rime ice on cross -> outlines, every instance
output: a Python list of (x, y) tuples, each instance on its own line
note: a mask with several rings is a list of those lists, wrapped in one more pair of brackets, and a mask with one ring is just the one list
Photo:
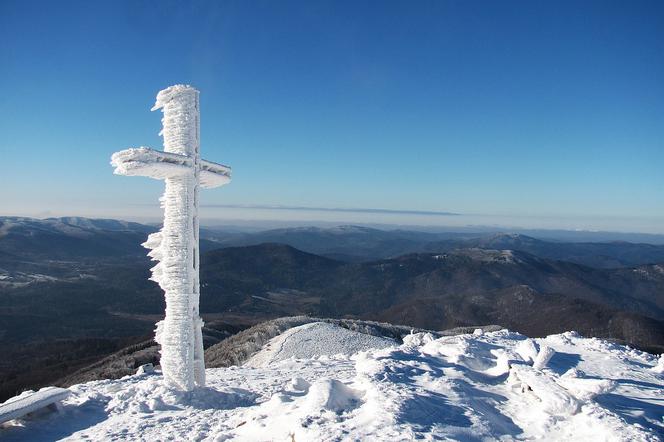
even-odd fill
[(159, 92), (153, 110), (163, 109), (163, 124), (164, 152), (142, 147), (123, 150), (112, 155), (111, 163), (115, 168), (114, 174), (148, 177), (165, 180), (165, 192), (160, 200), (164, 213), (164, 226), (159, 232), (151, 234), (143, 245), (151, 250), (148, 255), (159, 263), (152, 269), (152, 280), (156, 281), (165, 292), (166, 304), (165, 319), (157, 323), (156, 340), (161, 345), (161, 366), (166, 383), (174, 388), (189, 391), (196, 386), (205, 386), (205, 371), (201, 328), (203, 323), (199, 315), (199, 248), (198, 187), (210, 188), (227, 184), (230, 180), (231, 168), (200, 159), (199, 116), (199, 92), (191, 86), (175, 85)]

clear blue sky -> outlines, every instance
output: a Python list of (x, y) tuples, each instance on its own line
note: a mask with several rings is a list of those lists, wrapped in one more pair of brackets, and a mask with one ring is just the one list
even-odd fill
[[(664, 1), (400, 1), (192, 1), (0, 1), (0, 214), (113, 216), (126, 218), (160, 215), (156, 202), (163, 186), (159, 181), (113, 176), (108, 157), (117, 150), (142, 144), (161, 149), (159, 112), (149, 112), (158, 90), (175, 83), (190, 83), (201, 91), (203, 157), (234, 167), (234, 182), (223, 188), (204, 192), (203, 204), (445, 211), (479, 216), (482, 224), (512, 218), (514, 224), (664, 232)], [(317, 217), (324, 219), (445, 223), (452, 217), (287, 211), (204, 207), (205, 217)]]

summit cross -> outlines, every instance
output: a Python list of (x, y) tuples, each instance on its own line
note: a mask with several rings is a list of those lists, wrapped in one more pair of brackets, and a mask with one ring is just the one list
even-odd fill
[(116, 175), (143, 176), (165, 180), (165, 191), (160, 200), (164, 213), (163, 228), (158, 232), (151, 234), (143, 246), (151, 250), (147, 255), (159, 263), (152, 268), (152, 278), (165, 292), (166, 310), (165, 319), (157, 323), (155, 340), (160, 344), (162, 374), (167, 385), (180, 390), (189, 391), (205, 385), (205, 371), (202, 334), (203, 323), (199, 311), (200, 286), (199, 279), (199, 220), (198, 216), (199, 198), (199, 187), (210, 188), (221, 186), (231, 181), (231, 168), (200, 159), (200, 127), (199, 92), (189, 85), (175, 85), (159, 92), (153, 110), (162, 109), (164, 152), (145, 147), (131, 148), (113, 154), (111, 160)]

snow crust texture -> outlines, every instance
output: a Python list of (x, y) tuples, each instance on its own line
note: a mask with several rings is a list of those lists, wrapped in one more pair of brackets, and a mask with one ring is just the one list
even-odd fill
[(263, 350), (259, 352), (247, 361), (243, 366), (256, 367), (266, 367), (271, 364), (291, 358), (300, 359), (314, 358), (319, 356), (352, 355), (360, 351), (395, 346), (396, 342), (392, 339), (374, 336), (349, 330), (335, 325), (323, 322), (315, 322), (290, 329), (268, 342)]
[[(207, 370), (208, 386), (185, 393), (166, 388), (157, 372), (72, 386), (62, 414), (1, 430), (2, 440), (185, 440), (230, 441), (460, 440), (658, 441), (664, 433), (663, 411), (664, 379), (657, 371), (658, 357), (601, 340), (584, 338), (572, 332), (533, 340), (507, 330), (438, 338), (425, 332), (406, 336), (403, 345), (364, 350), (354, 354), (316, 355), (315, 347), (324, 350), (324, 346), (310, 345), (306, 358), (280, 358), (273, 348), (263, 350), (276, 358), (264, 358), (261, 368), (246, 366)], [(337, 336), (337, 329), (310, 325), (290, 331), (290, 340), (303, 344), (317, 335)], [(527, 362), (519, 353), (534, 349)], [(541, 356), (542, 365), (539, 370), (531, 364)]]

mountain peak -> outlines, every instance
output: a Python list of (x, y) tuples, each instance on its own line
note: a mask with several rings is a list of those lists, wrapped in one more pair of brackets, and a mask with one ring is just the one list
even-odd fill
[(498, 250), (494, 249), (474, 248), (467, 248), (465, 249), (458, 249), (453, 251), (454, 254), (467, 257), (477, 261), (489, 263), (502, 263), (509, 264), (522, 263), (523, 259), (519, 255), (523, 254), (509, 249), (504, 249)]

